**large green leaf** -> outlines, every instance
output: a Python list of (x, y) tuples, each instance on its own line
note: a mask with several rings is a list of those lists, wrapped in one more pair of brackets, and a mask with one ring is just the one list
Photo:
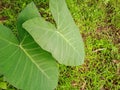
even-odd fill
[(50, 0), (50, 7), (51, 11), (56, 23), (57, 27), (56, 27), (50, 23), (41, 18), (42, 17), (32, 19), (27, 21), (23, 24), (23, 26), (40, 46), (45, 50), (49, 51), (58, 62), (62, 64), (69, 65), (73, 66), (82, 64), (84, 60), (84, 46), (82, 38), (80, 34), (79, 29), (75, 24), (75, 23), (69, 11), (65, 2), (65, 0)]
[(58, 78), (58, 69), (57, 65), (55, 61), (50, 54), (42, 49), (37, 45), (33, 39), (22, 27), (22, 23), (23, 23), (27, 20), (36, 17), (40, 17), (40, 15), (37, 9), (34, 4), (35, 3), (30, 3), (19, 15), (17, 25), (19, 33), (20, 39), (19, 43), (18, 41), (14, 35), (12, 34), (11, 30), (10, 30), (2, 25), (0, 25), (0, 70), (3, 75), (5, 75), (6, 78), (10, 83), (18, 88), (25, 90), (52, 90), (57, 86)]
[(55, 61), (48, 52), (47, 52), (43, 50), (36, 44), (32, 38), (28, 38), (26, 37), (24, 41), (19, 44), (16, 38), (12, 33), (11, 30), (10, 30), (2, 25), (0, 25), (0, 70), (2, 73), (6, 78), (8, 82), (9, 82), (16, 87), (21, 89), (28, 90), (52, 90), (56, 87), (58, 79), (58, 69), (57, 65)]

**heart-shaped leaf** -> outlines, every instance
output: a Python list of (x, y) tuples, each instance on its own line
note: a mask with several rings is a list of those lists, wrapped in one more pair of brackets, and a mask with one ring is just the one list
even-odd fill
[(73, 66), (82, 64), (84, 60), (84, 46), (83, 41), (78, 28), (75, 24), (75, 23), (69, 11), (65, 2), (65, 0), (50, 0), (50, 9), (55, 20), (57, 27), (56, 27), (50, 23), (41, 18), (42, 17), (32, 19), (27, 21), (23, 24), (23, 26), (29, 33), (40, 46), (45, 50), (49, 51), (58, 62), (62, 64), (69, 65)]
[[(24, 29), (20, 28), (23, 22), (27, 20), (33, 17), (36, 17), (36, 13), (38, 16), (38, 11), (34, 12), (30, 12), (34, 14), (33, 15), (32, 17), (29, 15), (29, 17), (27, 11), (29, 12), (35, 10), (36, 10), (36, 8), (33, 3), (32, 3), (28, 5), (19, 16), (19, 22), (20, 20), (21, 24), (18, 29), (21, 30), (20, 33), (21, 38), (19, 43), (17, 39), (9, 29), (2, 25), (0, 25), (0, 70), (2, 74), (6, 77), (6, 80), (16, 87), (20, 89), (27, 90), (52, 90), (57, 86), (58, 78), (58, 69), (56, 61), (52, 58), (51, 54), (45, 51), (39, 46), (27, 32), (24, 32)], [(23, 15), (24, 19), (22, 17)]]

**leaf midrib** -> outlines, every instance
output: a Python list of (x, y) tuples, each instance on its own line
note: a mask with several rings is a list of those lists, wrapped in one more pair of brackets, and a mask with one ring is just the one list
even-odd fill
[(79, 53), (76, 49), (74, 46), (73, 48), (73, 46), (66, 38), (63, 34), (58, 31), (54, 31), (57, 33), (70, 45), (68, 46), (71, 46), (75, 52), (79, 55)]
[(37, 65), (33, 58), (29, 55), (27, 51), (23, 48), (21, 44), (19, 45), (8, 40), (1, 37), (0, 38), (0, 39), (10, 44), (18, 47), (19, 48), (20, 46), (21, 49), (29, 58), (35, 65), (49, 80), (51, 78), (43, 71), (45, 70), (43, 70), (38, 66), (40, 65)]
[(23, 48), (21, 44), (19, 46), (21, 49), (29, 58), (35, 65), (49, 80), (51, 78), (46, 74), (44, 70), (41, 69), (43, 68), (40, 68), (38, 64), (36, 64), (35, 60), (31, 57), (33, 56), (30, 56), (28, 52)]
[[(61, 38), (62, 36), (63, 40), (65, 40), (69, 45), (70, 46), (72, 47), (75, 52), (79, 55), (79, 53), (75, 47), (73, 47), (73, 46), (66, 38), (62, 33), (57, 30), (59, 29), (55, 29), (55, 31), (49, 30), (45, 30), (51, 32), (58, 34)], [(50, 39), (50, 38), (49, 37), (49, 39)]]

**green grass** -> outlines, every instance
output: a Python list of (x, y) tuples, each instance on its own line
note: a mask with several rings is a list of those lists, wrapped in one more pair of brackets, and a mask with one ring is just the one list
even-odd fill
[[(79, 28), (84, 40), (85, 46), (86, 55), (85, 62), (83, 65), (75, 67), (70, 67), (62, 65), (59, 66), (60, 70), (59, 81), (58, 86), (55, 90), (120, 90), (120, 1), (118, 0), (66, 0), (69, 8), (75, 21)], [(18, 30), (15, 30), (16, 25), (15, 24), (18, 14), (28, 3), (32, 1), (32, 0), (4, 0), (0, 1), (0, 22), (3, 23), (13, 30), (16, 34)], [(48, 0), (33, 0), (36, 4), (42, 16), (46, 18), (46, 20), (53, 22), (51, 18), (51, 14), (48, 8)], [(3, 80), (3, 76), (0, 77), (0, 82), (5, 82), (7, 85), (7, 90), (16, 90), (15, 88)]]

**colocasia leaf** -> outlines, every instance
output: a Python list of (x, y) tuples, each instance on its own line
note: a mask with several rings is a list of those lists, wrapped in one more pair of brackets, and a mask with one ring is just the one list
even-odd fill
[(83, 41), (78, 28), (75, 24), (75, 23), (69, 11), (65, 2), (65, 0), (50, 0), (50, 9), (54, 18), (57, 27), (56, 27), (50, 23), (46, 21), (41, 17), (36, 18), (26, 21), (23, 25), (23, 26), (28, 33), (33, 37), (36, 42), (37, 43), (45, 50), (51, 53), (52, 55), (59, 63), (67, 65), (74, 66), (79, 65), (83, 63), (85, 54), (84, 51), (84, 46)]
[[(20, 43), (15, 36), (11, 31), (11, 30), (2, 25), (0, 25), (0, 73), (1, 73), (5, 76), (7, 81), (14, 86), (20, 89), (25, 90), (52, 90), (57, 86), (58, 78), (58, 69), (57, 64), (53, 57), (52, 58), (51, 54), (46, 51), (43, 50), (33, 39), (29, 34), (21, 30), (22, 28), (17, 28), (22, 31), (19, 31), (22, 37), (22, 32), (24, 34), (22, 38), (19, 39), (21, 39)], [(26, 16), (29, 13), (23, 13), (23, 15), (20, 15), (21, 19), (19, 20), (22, 26), (22, 22), (23, 22), (27, 19)], [(29, 12), (35, 10), (37, 9), (35, 7), (31, 7), (31, 5), (34, 6), (34, 4), (32, 3), (27, 6), (27, 9)], [(34, 12), (34, 14), (38, 14), (39, 13)], [(33, 18), (28, 16), (29, 17), (28, 19)], [(26, 8), (25, 9), (26, 11)], [(22, 18), (23, 17), (25, 18)]]

